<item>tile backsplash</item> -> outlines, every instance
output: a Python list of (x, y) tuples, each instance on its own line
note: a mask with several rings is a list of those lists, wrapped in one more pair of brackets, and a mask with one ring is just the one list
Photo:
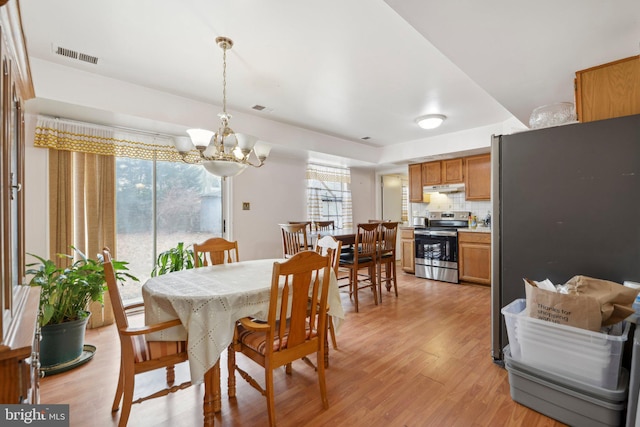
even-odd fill
[(477, 216), (479, 220), (483, 220), (492, 209), (492, 205), (491, 201), (469, 201), (465, 200), (465, 192), (458, 192), (456, 193), (430, 194), (430, 203), (411, 203), (411, 211), (412, 217), (419, 216), (425, 216), (427, 211), (468, 211)]

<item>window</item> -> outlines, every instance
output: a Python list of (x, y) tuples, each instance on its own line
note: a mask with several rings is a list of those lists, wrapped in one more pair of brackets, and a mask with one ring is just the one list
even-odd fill
[[(173, 137), (136, 131), (131, 131), (63, 119), (39, 116), (34, 138), (34, 146), (50, 149), (50, 179), (59, 183), (50, 210), (50, 229), (60, 231), (51, 237), (54, 253), (67, 253), (70, 244), (80, 248), (87, 253), (98, 253), (105, 244), (115, 246), (117, 259), (128, 262), (130, 271), (140, 282), (127, 281), (121, 292), (124, 300), (140, 298), (140, 288), (149, 277), (159, 253), (171, 248), (182, 242), (187, 246), (210, 237), (223, 236), (221, 179), (207, 173), (202, 166), (184, 163), (176, 148)], [(115, 216), (115, 229), (112, 220)]]
[(322, 166), (309, 164), (307, 168), (307, 180), (308, 220), (314, 221), (325, 220), (334, 220), (336, 228), (352, 229), (352, 204), (350, 186), (350, 173), (349, 169)]
[(117, 250), (118, 258), (127, 261), (132, 274), (140, 279), (139, 283), (129, 281), (121, 291), (123, 299), (128, 300), (140, 298), (140, 288), (149, 277), (159, 253), (176, 246), (180, 242), (189, 245), (216, 236), (221, 237), (223, 233), (222, 222), (222, 202), (221, 179), (206, 172), (202, 166), (173, 162), (144, 160), (119, 157), (116, 161), (116, 204)]

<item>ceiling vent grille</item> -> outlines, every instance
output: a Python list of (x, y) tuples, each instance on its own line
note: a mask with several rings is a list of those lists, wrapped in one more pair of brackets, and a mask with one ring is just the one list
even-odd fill
[(56, 51), (56, 54), (60, 55), (74, 59), (78, 59), (78, 52), (68, 49), (60, 47), (58, 47)]
[(259, 111), (261, 111), (265, 109), (267, 107), (260, 105), (257, 104), (253, 106), (252, 109)]
[(83, 53), (78, 52), (70, 49), (61, 47), (57, 47), (55, 51), (56, 54), (67, 57), (72, 59), (76, 59), (81, 61), (90, 63), (94, 65), (98, 63), (98, 57), (97, 57)]
[(92, 64), (97, 64), (98, 60), (98, 58), (94, 56), (88, 55), (83, 53), (79, 53), (78, 59)]

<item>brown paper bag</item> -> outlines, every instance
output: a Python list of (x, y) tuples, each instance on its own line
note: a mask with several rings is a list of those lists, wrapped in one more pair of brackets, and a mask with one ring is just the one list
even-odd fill
[(525, 279), (526, 305), (527, 316), (559, 324), (571, 326), (598, 332), (601, 328), (602, 322), (602, 318), (600, 312), (600, 304), (598, 300), (587, 295), (562, 294), (538, 288), (534, 282), (528, 279)]
[(614, 282), (582, 276), (574, 276), (566, 284), (569, 289), (569, 294), (556, 293), (538, 288), (532, 280), (525, 279), (525, 287), (527, 307), (527, 313), (531, 317), (594, 331), (600, 331), (601, 327), (616, 324), (635, 312), (631, 307), (639, 291)]
[(615, 324), (623, 320), (635, 312), (632, 305), (638, 293), (637, 289), (624, 286), (614, 282), (582, 276), (574, 276), (566, 284), (570, 290), (580, 296), (587, 295), (597, 300), (600, 305), (602, 320), (602, 326), (606, 326)]

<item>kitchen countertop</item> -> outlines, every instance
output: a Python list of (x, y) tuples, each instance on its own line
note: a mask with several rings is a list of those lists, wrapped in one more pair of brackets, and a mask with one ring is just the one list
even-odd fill
[(474, 229), (466, 228), (460, 228), (459, 227), (458, 232), (463, 232), (482, 233), (489, 233), (491, 232), (491, 228), (489, 227), (478, 227)]

